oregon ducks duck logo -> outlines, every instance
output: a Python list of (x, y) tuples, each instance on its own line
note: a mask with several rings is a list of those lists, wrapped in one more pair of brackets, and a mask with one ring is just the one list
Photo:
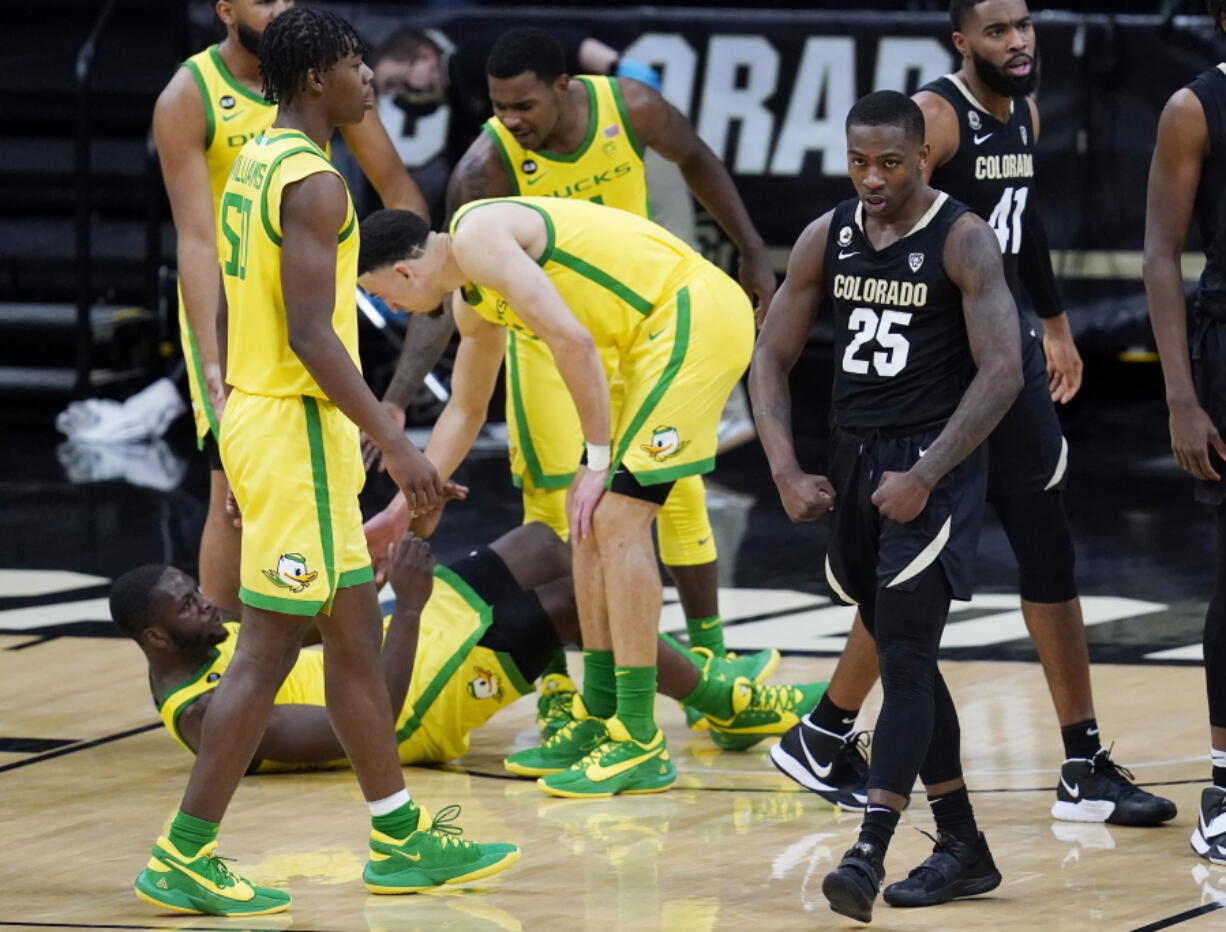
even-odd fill
[(477, 665), (474, 669), (476, 676), (468, 682), (467, 689), (471, 697), (476, 699), (499, 698), (503, 692), (499, 675)]
[(688, 446), (689, 441), (680, 439), (677, 429), (672, 427), (662, 426), (654, 429), (650, 443), (641, 445), (641, 449), (657, 462), (662, 462), (679, 454)]
[(276, 587), (287, 590), (293, 593), (299, 593), (305, 590), (318, 576), (318, 572), (309, 572), (306, 565), (305, 557), (299, 553), (287, 553), (280, 556), (275, 570), (263, 570), (263, 575)]

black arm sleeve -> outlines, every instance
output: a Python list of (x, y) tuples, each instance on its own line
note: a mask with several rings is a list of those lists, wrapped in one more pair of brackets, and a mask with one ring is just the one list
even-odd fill
[(1022, 245), (1019, 257), (1018, 274), (1030, 298), (1035, 312), (1042, 318), (1057, 317), (1065, 311), (1056, 283), (1050, 255), (1050, 249), (1045, 229), (1037, 209), (1032, 208), (1024, 212)]

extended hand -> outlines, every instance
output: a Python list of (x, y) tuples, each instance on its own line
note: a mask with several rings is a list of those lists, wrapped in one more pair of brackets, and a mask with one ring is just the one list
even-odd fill
[(403, 536), (396, 548), (388, 574), (397, 601), (420, 607), (425, 605), (431, 594), (433, 585), (433, 570), (436, 562), (428, 542), (410, 533)]
[(469, 488), (449, 480), (445, 484), (442, 498), (434, 509), (413, 518), (409, 525), (410, 532), (419, 537), (427, 539), (432, 536), (441, 520), (443, 510), (448, 502), (455, 500), (463, 500), (469, 492)]
[(1169, 421), (1172, 447), (1178, 466), (1198, 479), (1210, 481), (1220, 481), (1221, 477), (1213, 467), (1209, 455), (1210, 448), (1216, 451), (1219, 458), (1226, 460), (1226, 446), (1205, 410), (1194, 402), (1171, 405)]
[(402, 495), (396, 495), (385, 509), (372, 517), (365, 523), (364, 528), (367, 544), (376, 576), (376, 584), (381, 587), (385, 580), (392, 555), (397, 544), (406, 533), (410, 522), (410, 516)]
[(882, 475), (880, 483), (870, 499), (883, 516), (899, 523), (907, 523), (915, 519), (923, 510), (928, 500), (929, 488), (909, 472), (903, 473), (886, 471)]
[(434, 466), (423, 453), (402, 437), (403, 441), (383, 450), (385, 465), (388, 473), (403, 493), (410, 512), (414, 516), (425, 514), (437, 505), (443, 493), (443, 483)]
[(836, 491), (826, 477), (797, 471), (777, 479), (776, 483), (784, 509), (793, 523), (800, 523), (815, 520), (833, 510)]
[(776, 277), (767, 257), (766, 250), (762, 249), (750, 254), (742, 254), (739, 263), (739, 282), (754, 301), (755, 324), (760, 329), (776, 288)]
[(568, 519), (572, 537), (575, 543), (580, 543), (592, 534), (592, 516), (603, 494), (608, 470), (592, 471), (582, 464), (570, 487), (568, 503)]
[(1054, 402), (1066, 404), (1075, 396), (1081, 387), (1083, 370), (1083, 363), (1071, 335), (1056, 336), (1045, 334), (1043, 340), (1043, 347), (1046, 358), (1051, 396)]
[[(361, 438), (361, 445), (364, 469), (368, 471), (376, 467), (381, 473), (385, 469), (382, 459), (382, 453), (378, 446), (363, 432)], [(398, 430), (403, 431), (406, 419), (405, 410), (398, 405), (387, 401), (382, 401), (381, 405), (395, 424)]]

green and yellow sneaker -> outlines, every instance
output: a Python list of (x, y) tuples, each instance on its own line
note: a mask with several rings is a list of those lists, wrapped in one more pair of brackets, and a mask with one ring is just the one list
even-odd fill
[(439, 811), (432, 820), (418, 807), (418, 828), (402, 841), (372, 829), (369, 845), (370, 857), (363, 872), (363, 879), (368, 891), (375, 894), (398, 894), (415, 892), (447, 884), (457, 884), (481, 879), (505, 870), (519, 859), (520, 851), (514, 844), (496, 843), (480, 844), (461, 838), (462, 830), (453, 820), (461, 813), (460, 805), (450, 805)]
[(546, 740), (559, 731), (574, 718), (571, 712), (571, 699), (577, 692), (577, 687), (567, 675), (554, 673), (542, 678), (537, 704), (536, 723), (541, 739)]
[(828, 684), (824, 682), (798, 685), (755, 685), (745, 678), (739, 678), (733, 687), (732, 700), (734, 715), (725, 721), (709, 718), (712, 741), (723, 750), (746, 750), (769, 736), (782, 735), (798, 723), (801, 716), (813, 708), (823, 695)]
[(570, 721), (540, 745), (513, 753), (504, 760), (505, 770), (520, 776), (539, 777), (567, 769), (607, 739), (606, 722), (589, 715), (579, 693), (573, 693), (571, 697)]
[(157, 907), (174, 912), (223, 916), (253, 916), (281, 912), (288, 908), (291, 902), (290, 896), (282, 891), (257, 886), (231, 872), (220, 857), (215, 854), (217, 842), (209, 842), (193, 857), (184, 856), (166, 837), (160, 837), (152, 848), (152, 855), (146, 867), (136, 878), (134, 890), (138, 898)]
[[(708, 648), (696, 647), (689, 649), (705, 677), (733, 682), (739, 677), (744, 677), (756, 684), (764, 683), (778, 667), (781, 657), (777, 649), (766, 649), (742, 656), (730, 652), (722, 656), (715, 655)], [(707, 732), (710, 726), (706, 717), (699, 711), (682, 704), (687, 726), (695, 732)]]
[(551, 795), (567, 798), (598, 798), (621, 794), (642, 794), (662, 792), (672, 786), (676, 779), (676, 771), (668, 756), (663, 732), (657, 728), (650, 742), (640, 742), (633, 739), (623, 724), (615, 717), (607, 720), (608, 739), (568, 769), (542, 777), (537, 781), (542, 790)]

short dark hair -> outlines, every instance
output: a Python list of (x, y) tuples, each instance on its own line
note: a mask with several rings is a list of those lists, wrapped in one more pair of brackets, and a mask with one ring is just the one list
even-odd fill
[(259, 59), (263, 85), (263, 95), (272, 104), (290, 104), (302, 88), (310, 70), (326, 71), (350, 54), (366, 55), (368, 48), (353, 27), (341, 17), (328, 11), (310, 7), (295, 7), (274, 19), (264, 31), (259, 44)]
[(555, 36), (545, 30), (534, 27), (519, 27), (503, 33), (494, 45), (486, 62), (486, 72), (489, 77), (503, 79), (513, 78), (527, 72), (533, 73), (542, 81), (548, 84), (567, 72), (566, 56), (561, 44)]
[(153, 612), (153, 594), (162, 578), (171, 567), (164, 564), (146, 564), (125, 573), (113, 583), (109, 596), (109, 605), (112, 621), (123, 634), (135, 640), (146, 629), (157, 622)]
[(1223, 30), (1221, 19), (1226, 12), (1226, 0), (1206, 0), (1206, 8), (1209, 15), (1213, 18), (1214, 22), (1215, 31), (1221, 32), (1226, 30)]
[(385, 59), (409, 62), (415, 61), (421, 54), (423, 50), (430, 50), (441, 56), (443, 51), (439, 44), (425, 31), (410, 27), (403, 27), (393, 32), (375, 46), (370, 55), (370, 64), (373, 65)]
[(423, 249), (430, 232), (430, 227), (424, 219), (412, 211), (397, 209), (380, 209), (363, 218), (360, 224), (360, 247), (358, 263), (358, 275), (391, 265), (400, 260), (417, 257)]
[(925, 124), (922, 112), (916, 103), (906, 95), (894, 90), (882, 90), (868, 94), (856, 102), (847, 115), (845, 129), (849, 131), (853, 125), (870, 126), (890, 125), (902, 128), (908, 140), (922, 145), (925, 137)]
[(949, 14), (952, 30), (956, 32), (961, 31), (967, 13), (980, 3), (985, 2), (985, 0), (950, 0), (949, 10)]

